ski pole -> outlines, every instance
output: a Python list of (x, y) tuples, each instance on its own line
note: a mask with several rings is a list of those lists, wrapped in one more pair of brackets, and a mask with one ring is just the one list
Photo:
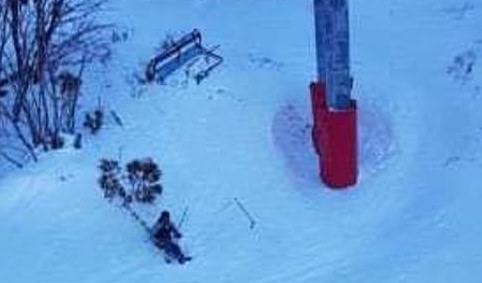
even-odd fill
[(255, 219), (254, 219), (242, 203), (235, 197), (234, 200), (237, 205), (244, 214), (249, 221), (250, 223), (250, 229), (253, 229), (256, 223)]
[(186, 208), (184, 210), (180, 220), (177, 226), (177, 227), (179, 230), (182, 226), (187, 216), (187, 213), (189, 209), (189, 206), (186, 206)]

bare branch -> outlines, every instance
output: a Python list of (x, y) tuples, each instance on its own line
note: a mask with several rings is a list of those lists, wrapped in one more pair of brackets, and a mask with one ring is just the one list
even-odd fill
[(14, 133), (18, 140), (35, 160), (35, 151), (37, 146), (43, 146), (46, 150), (52, 141), (57, 139), (61, 131), (75, 132), (75, 118), (78, 101), (78, 89), (72, 94), (63, 93), (62, 88), (57, 86), (60, 82), (59, 75), (62, 71), (79, 72), (73, 81), (80, 80), (86, 64), (102, 59), (110, 54), (108, 31), (113, 26), (99, 23), (96, 16), (108, 0), (36, 0), (32, 1), (0, 0), (0, 138), (3, 138), (2, 132)]

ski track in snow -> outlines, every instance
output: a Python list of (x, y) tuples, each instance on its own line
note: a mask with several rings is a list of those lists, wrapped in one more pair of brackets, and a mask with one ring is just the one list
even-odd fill
[[(256, 282), (260, 283), (291, 282), (477, 282), (482, 280), (481, 228), (476, 224), (482, 198), (478, 180), (482, 166), (482, 116), (477, 106), (481, 102), (474, 91), (481, 86), (479, 66), (475, 63), (472, 77), (462, 83), (446, 72), (456, 56), (476, 47), (481, 38), (478, 29), (482, 3), (474, 0), (474, 7), (465, 9), (455, 0), (410, 2), (399, 0), (352, 1), (353, 72), (356, 80), (354, 92), (360, 106), (360, 183), (352, 190), (337, 192), (327, 190), (318, 180), (316, 159), (311, 145), (310, 130), (311, 119), (308, 86), (315, 70), (311, 1), (238, 1), (200, 0), (132, 1), (114, 1), (110, 17), (130, 32), (128, 41), (116, 45), (113, 62), (107, 69), (93, 70), (86, 94), (105, 94), (105, 105), (120, 114), (125, 125), (123, 130), (110, 121), (97, 137), (88, 137), (82, 151), (65, 150), (42, 156), (40, 162), (23, 170), (4, 175), (0, 181), (0, 272), (3, 282), (82, 282)], [(189, 214), (183, 227), (183, 246), (195, 259), (185, 266), (167, 265), (148, 241), (144, 232), (117, 207), (106, 202), (96, 184), (98, 158), (120, 156), (124, 162), (133, 158), (151, 156), (161, 164), (165, 192), (157, 207), (141, 210), (142, 215), (151, 223), (162, 208), (169, 208), (177, 219), (188, 205)], [(170, 79), (165, 86), (151, 86), (139, 97), (133, 98), (127, 79), (150, 57), (165, 34), (191, 30), (199, 27), (208, 43), (221, 45), (220, 52), (227, 61), (199, 86), (184, 81), (181, 75)], [(256, 220), (254, 230), (234, 202), (237, 197)]]

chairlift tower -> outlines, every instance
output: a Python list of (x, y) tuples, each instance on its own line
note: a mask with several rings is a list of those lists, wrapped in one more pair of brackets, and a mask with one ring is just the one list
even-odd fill
[(357, 157), (357, 110), (356, 101), (350, 97), (353, 83), (350, 71), (349, 18), (348, 0), (314, 0), (314, 5), (317, 59), (317, 80), (311, 84), (311, 96), (314, 125), (312, 131), (313, 143), (319, 157), (320, 175), (325, 184), (331, 188), (346, 188), (356, 184), (358, 172)]

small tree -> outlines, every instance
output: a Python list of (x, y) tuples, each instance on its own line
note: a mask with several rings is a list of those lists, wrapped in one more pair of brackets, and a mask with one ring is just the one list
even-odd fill
[(124, 200), (127, 195), (125, 189), (121, 182), (121, 176), (122, 170), (120, 166), (118, 161), (107, 159), (101, 159), (100, 162), (99, 168), (101, 171), (101, 175), (98, 180), (99, 185), (104, 193), (104, 197), (111, 201), (116, 197), (120, 197)]
[(128, 175), (128, 179), (131, 186), (131, 191), (133, 196), (137, 201), (145, 203), (151, 203), (155, 201), (156, 195), (162, 193), (162, 187), (160, 183), (159, 183), (162, 173), (157, 164), (152, 160), (152, 159), (148, 158), (143, 160), (134, 160), (128, 163), (126, 167)]
[(162, 173), (157, 164), (151, 158), (145, 159), (137, 159), (133, 160), (126, 165), (126, 170), (123, 171), (118, 161), (109, 159), (101, 159), (99, 167), (101, 174), (98, 180), (99, 185), (104, 193), (104, 197), (111, 201), (117, 197), (121, 199), (124, 205), (128, 205), (134, 201), (142, 203), (152, 204), (156, 199), (158, 195), (162, 194), (163, 188), (160, 182)]
[(103, 126), (104, 116), (103, 110), (99, 108), (94, 111), (90, 113), (86, 113), (85, 116), (83, 126), (89, 129), (91, 133), (92, 134), (96, 134), (101, 128)]
[(51, 142), (58, 142), (61, 132), (74, 133), (77, 103), (80, 93), (79, 89), (84, 68), (87, 64), (97, 61), (102, 61), (110, 55), (109, 36), (105, 33), (110, 26), (99, 23), (96, 16), (107, 0), (0, 0), (0, 121), (7, 126), (0, 130), (0, 139), (11, 139), (4, 142), (10, 144), (16, 142), (36, 161), (36, 147), (47, 149), (54, 148), (59, 144), (52, 145)]

